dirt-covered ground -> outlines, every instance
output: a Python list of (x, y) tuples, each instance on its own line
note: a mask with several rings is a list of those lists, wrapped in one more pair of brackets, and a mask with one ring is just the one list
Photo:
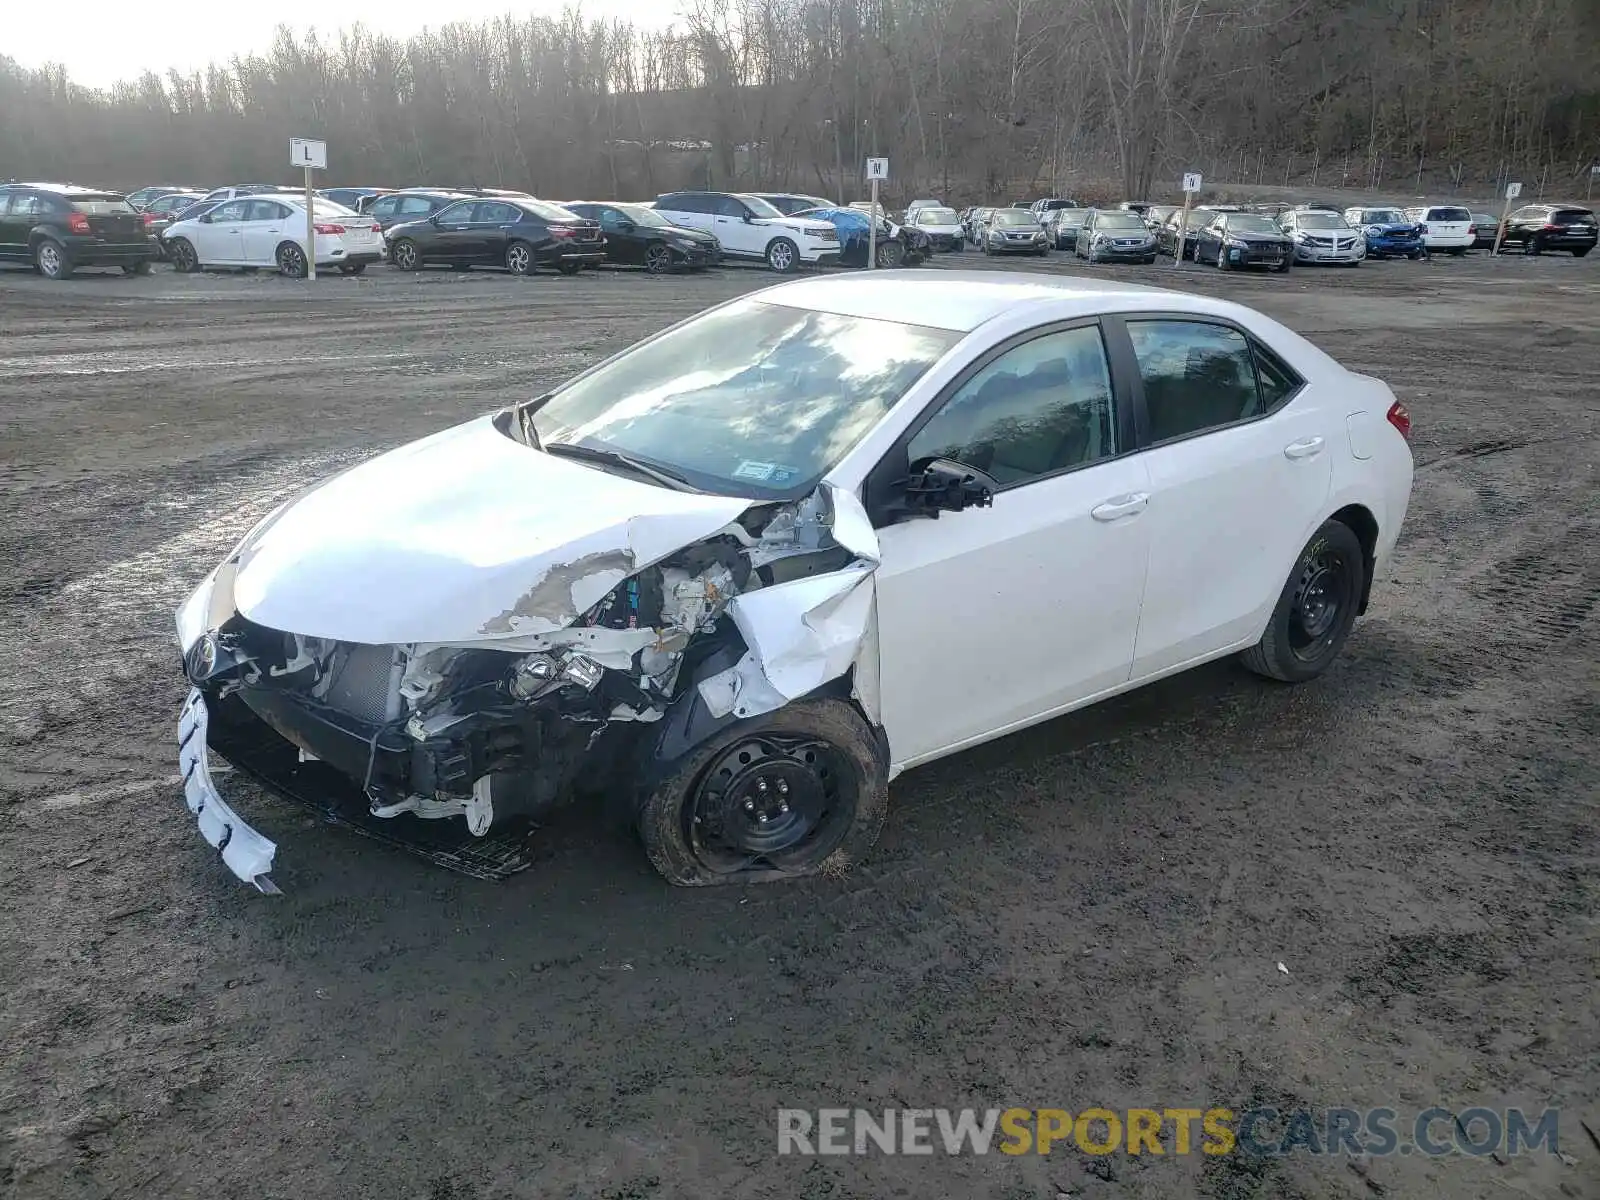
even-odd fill
[[(182, 685), (170, 634), (173, 604), (273, 501), (334, 468), (555, 383), (600, 354), (771, 277), (755, 271), (656, 280), (625, 273), (516, 280), (485, 272), (292, 282), (273, 277), (0, 274), (0, 1197), (390, 1197), (400, 1200), (938, 1197), (1600, 1197), (1600, 1060), (1600, 654), (1600, 260), (1472, 256), (1261, 277), (1129, 267), (1128, 276), (1235, 296), (1285, 321), (1355, 368), (1387, 379), (1413, 411), (1418, 474), (1401, 546), (1344, 658), (1318, 683), (1284, 689), (1223, 663), (902, 777), (878, 853), (844, 878), (746, 890), (671, 891), (631, 839), (580, 810), (544, 830), (535, 868), (503, 884), (477, 883), (317, 821), (231, 777), (224, 786), (278, 848), (278, 898), (243, 889), (199, 838), (176, 785), (174, 735)], [(778, 1107), (1237, 1107), (1561, 1107), (1560, 1157), (1086, 1157), (777, 1158)]]

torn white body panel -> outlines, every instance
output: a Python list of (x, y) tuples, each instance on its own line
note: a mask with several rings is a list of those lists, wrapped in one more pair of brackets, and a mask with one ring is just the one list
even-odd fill
[(270, 877), (277, 846), (241, 820), (223, 800), (211, 778), (207, 737), (207, 709), (200, 691), (193, 688), (181, 712), (179, 727), (179, 747), (180, 767), (187, 807), (195, 815), (201, 834), (210, 845), (218, 849), (224, 862), (238, 878), (269, 894), (279, 892)]
[(233, 597), (241, 614), (261, 625), (312, 637), (369, 644), (434, 643), (481, 644), (562, 630), (630, 575), (678, 549), (709, 536), (738, 517), (750, 503), (742, 498), (673, 491), (532, 450), (503, 435), (487, 416), (385, 454), (332, 479), (288, 507), (243, 547)]

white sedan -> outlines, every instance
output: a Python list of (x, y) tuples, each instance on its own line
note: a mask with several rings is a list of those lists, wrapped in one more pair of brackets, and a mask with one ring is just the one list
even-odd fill
[(434, 857), (460, 867), (475, 844), (575, 795), (624, 797), (652, 862), (674, 884), (778, 878), (849, 865), (871, 847), (884, 821), (888, 781), (903, 771), (1227, 654), (1277, 681), (1309, 681), (1334, 662), (1396, 542), (1413, 481), (1408, 416), (1385, 383), (1350, 372), (1280, 323), (1228, 301), (1110, 282), (985, 274), (883, 274), (801, 280), (734, 300), (670, 328), (543, 395), (369, 460), (270, 513), (193, 593), (176, 621), (191, 689), (179, 726), (187, 802), (237, 876), (267, 888), (276, 846), (238, 817), (209, 776), (213, 752), (280, 789), (405, 842), (459, 838)]
[(314, 247), (307, 242), (305, 197), (287, 193), (239, 197), (214, 206), (189, 219), (171, 224), (162, 233), (163, 252), (178, 272), (192, 272), (211, 267), (274, 268), (294, 278), (308, 274), (308, 251), (313, 251), (318, 270), (336, 268), (343, 274), (356, 275), (383, 256), (382, 227), (374, 220), (331, 201), (316, 199), (312, 211)]

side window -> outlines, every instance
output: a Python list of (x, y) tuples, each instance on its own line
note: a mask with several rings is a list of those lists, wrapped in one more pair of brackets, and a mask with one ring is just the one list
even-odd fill
[(475, 205), (470, 202), (455, 202), (445, 206), (437, 214), (441, 221), (445, 223), (465, 223), (471, 220), (472, 212)]
[(1531, 219), (1535, 214), (1535, 210), (1531, 208), (1525, 207), (1514, 212), (1510, 215), (1509, 220), (1516, 221), (1523, 221)]
[(511, 204), (497, 203), (479, 204), (479, 211), (476, 219), (481, 222), (500, 224), (509, 224), (518, 221), (524, 212)]
[(909, 462), (936, 457), (950, 458), (987, 472), (1003, 485), (1015, 484), (1112, 456), (1118, 452), (1109, 371), (1099, 326), (1086, 326), (1044, 335), (1005, 352), (958, 388), (908, 444)]
[(250, 203), (248, 219), (253, 222), (262, 222), (282, 220), (291, 215), (291, 210), (280, 203), (273, 201), (256, 200)]
[(1251, 344), (1256, 370), (1257, 384), (1261, 399), (1261, 412), (1270, 412), (1300, 388), (1304, 381), (1278, 357), (1253, 340)]
[(374, 202), (369, 209), (369, 215), (381, 218), (385, 218), (395, 215), (398, 210), (398, 199), (394, 197), (386, 197)]
[(705, 214), (712, 211), (701, 195), (693, 193), (680, 193), (666, 198), (660, 206), (668, 211)]
[(13, 193), (10, 198), (8, 214), (13, 217), (26, 216), (36, 216), (42, 214), (43, 206), (39, 197), (35, 194), (23, 193)]
[(600, 207), (598, 211), (598, 219), (604, 230), (618, 230), (626, 218), (619, 210), (609, 207)]
[(721, 196), (716, 198), (715, 205), (715, 212), (717, 216), (728, 217), (741, 220), (748, 215), (749, 210), (742, 202), (731, 196)]
[(250, 202), (242, 200), (236, 200), (221, 206), (212, 213), (212, 223), (245, 221)]
[(1161, 442), (1224, 426), (1265, 412), (1257, 385), (1251, 346), (1242, 333), (1227, 326), (1191, 321), (1129, 320), (1126, 327), (1142, 374), (1151, 441)]
[[(393, 205), (388, 211), (397, 215), (423, 217), (429, 215), (435, 210), (437, 202), (423, 196), (406, 196), (397, 199), (391, 197), (379, 204), (389, 203)], [(373, 210), (377, 212), (377, 205)]]

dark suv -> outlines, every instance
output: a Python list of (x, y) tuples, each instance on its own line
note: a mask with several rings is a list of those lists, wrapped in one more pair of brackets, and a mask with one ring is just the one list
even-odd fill
[(1597, 225), (1595, 212), (1579, 206), (1534, 205), (1515, 210), (1507, 219), (1504, 240), (1505, 245), (1520, 245), (1525, 253), (1536, 254), (1546, 250), (1565, 250), (1580, 258), (1586, 256), (1597, 242)]
[(146, 274), (158, 254), (158, 247), (147, 231), (145, 219), (120, 194), (70, 185), (38, 183), (0, 184), (0, 262), (29, 265), (49, 279), (64, 279), (80, 266), (119, 266), (129, 274)]

